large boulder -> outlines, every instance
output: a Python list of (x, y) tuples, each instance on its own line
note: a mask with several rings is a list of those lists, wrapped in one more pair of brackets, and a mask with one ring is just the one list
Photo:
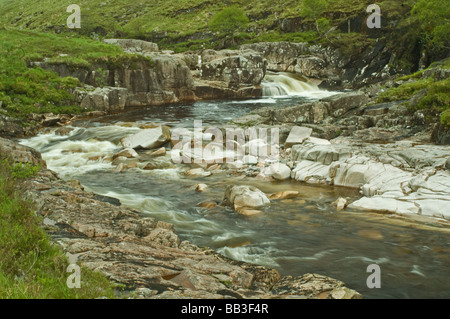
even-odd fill
[(126, 137), (121, 140), (121, 143), (124, 148), (131, 148), (133, 149), (138, 148), (153, 149), (157, 148), (170, 141), (171, 133), (169, 127), (165, 126), (160, 126), (156, 128), (148, 129), (144, 130), (134, 135)]
[(223, 52), (219, 52), (211, 50), (207, 50), (203, 55), (201, 70), (201, 76), (203, 80), (225, 82), (229, 88), (238, 88), (259, 85), (265, 76), (266, 68), (266, 61), (261, 55), (253, 51), (236, 51), (226, 50)]
[(259, 208), (264, 206), (270, 203), (269, 199), (262, 191), (255, 187), (242, 185), (243, 186), (230, 186), (226, 189), (222, 204), (234, 208), (237, 212), (243, 208)]

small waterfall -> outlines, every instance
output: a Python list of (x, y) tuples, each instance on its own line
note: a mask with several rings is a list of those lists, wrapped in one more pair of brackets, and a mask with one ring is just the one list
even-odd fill
[(265, 77), (261, 84), (263, 93), (263, 96), (269, 96), (273, 97), (280, 96), (305, 96), (303, 95), (310, 96), (316, 92), (322, 92), (317, 86), (310, 83), (308, 83), (306, 79), (296, 74), (283, 72), (281, 73), (267, 72)]

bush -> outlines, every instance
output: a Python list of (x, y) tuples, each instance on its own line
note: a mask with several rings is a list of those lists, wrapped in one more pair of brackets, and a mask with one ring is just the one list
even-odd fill
[(246, 16), (245, 11), (237, 7), (233, 6), (224, 9), (218, 13), (213, 17), (209, 23), (209, 27), (214, 31), (222, 32), (227, 33), (235, 33), (233, 32), (244, 28), (248, 25), (249, 21), (248, 17)]

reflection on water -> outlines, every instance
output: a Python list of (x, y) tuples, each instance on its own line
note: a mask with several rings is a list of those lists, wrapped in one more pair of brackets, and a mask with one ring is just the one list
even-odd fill
[[(343, 281), (348, 286), (360, 292), (367, 298), (450, 298), (450, 234), (447, 229), (415, 224), (391, 217), (358, 212), (337, 212), (329, 205), (339, 197), (346, 197), (351, 201), (359, 197), (358, 191), (341, 188), (314, 186), (296, 182), (263, 182), (249, 178), (231, 177), (223, 173), (204, 178), (187, 178), (182, 173), (185, 168), (171, 164), (169, 155), (158, 160), (167, 164), (164, 168), (150, 171), (130, 169), (122, 173), (113, 173), (111, 163), (94, 158), (99, 155), (109, 156), (120, 150), (119, 142), (122, 137), (138, 132), (140, 128), (113, 125), (120, 122), (147, 122), (169, 123), (173, 126), (190, 127), (193, 118), (201, 119), (208, 124), (220, 124), (227, 118), (246, 113), (269, 102), (259, 104), (252, 100), (248, 103), (218, 102), (204, 102), (193, 105), (166, 107), (151, 107), (132, 111), (126, 114), (107, 116), (99, 120), (77, 123), (82, 126), (75, 129), (70, 136), (41, 135), (22, 142), (41, 151), (50, 168), (58, 172), (65, 178), (78, 178), (87, 189), (100, 194), (118, 198), (126, 205), (137, 208), (157, 218), (173, 223), (182, 240), (188, 240), (199, 246), (209, 246), (230, 257), (276, 268), (283, 275), (297, 275), (312, 272), (330, 276)], [(207, 200), (221, 202), (226, 186), (232, 184), (255, 185), (267, 194), (287, 190), (299, 191), (298, 198), (272, 201), (259, 216), (246, 217), (220, 206), (210, 209), (197, 207), (198, 203)], [(367, 266), (374, 263), (381, 266), (381, 289), (370, 289), (366, 287)], [(205, 192), (197, 192), (191, 187), (200, 182), (209, 185)]]

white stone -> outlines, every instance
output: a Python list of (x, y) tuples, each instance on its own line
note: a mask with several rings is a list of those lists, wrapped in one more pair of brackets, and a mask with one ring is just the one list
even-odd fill
[(147, 149), (151, 149), (156, 148), (161, 146), (170, 140), (170, 131), (169, 127), (165, 126), (160, 126), (156, 128), (148, 129), (144, 130), (132, 136), (126, 137), (121, 140), (121, 144), (126, 148), (132, 148), (134, 149), (139, 147)]
[(303, 143), (311, 134), (313, 129), (305, 127), (295, 126), (291, 129), (291, 131), (288, 137), (285, 142), (285, 146), (284, 144), (285, 149), (292, 147), (294, 145)]

